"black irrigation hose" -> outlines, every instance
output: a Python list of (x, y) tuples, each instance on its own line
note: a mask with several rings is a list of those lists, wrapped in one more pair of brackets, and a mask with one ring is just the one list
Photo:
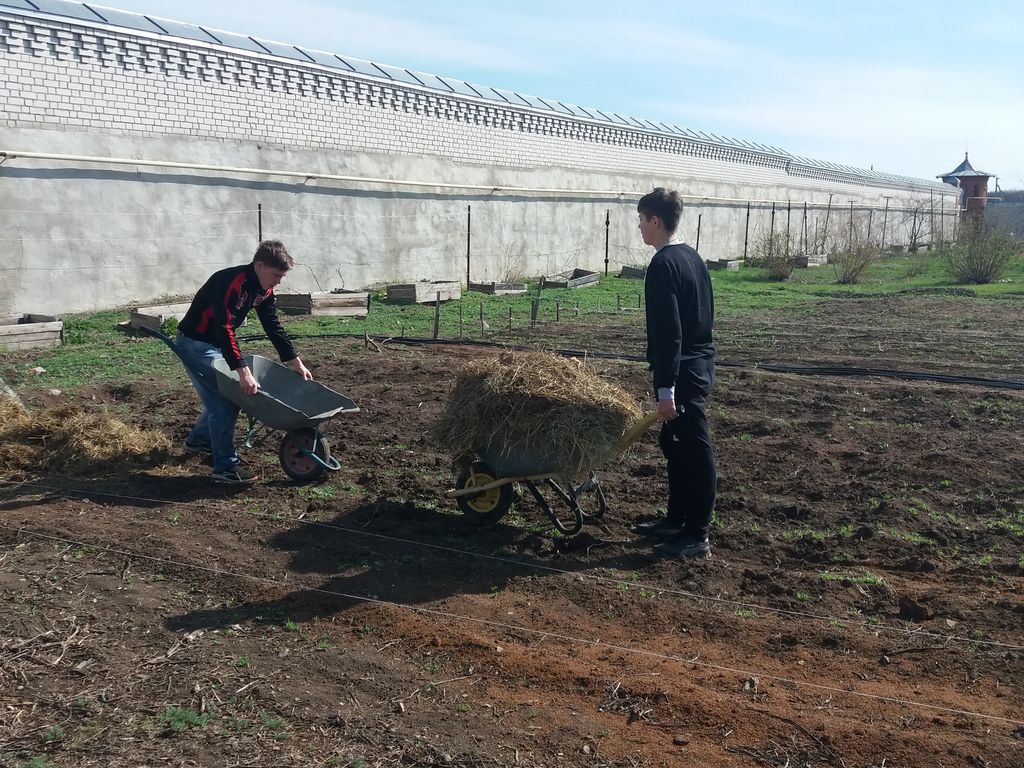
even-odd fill
[[(716, 360), (716, 366), (737, 369), (759, 370), (800, 375), (878, 377), (917, 381), (924, 381), (1024, 391), (1024, 381), (966, 376), (894, 369), (828, 366), (820, 367), (798, 366), (770, 363), (739, 363)], [(313, 334), (292, 337), (298, 339), (341, 338), (368, 339), (378, 343), (390, 342), (413, 346), (422, 345), (469, 346), (515, 351), (534, 351), (535, 347), (469, 339), (439, 339), (412, 337), (371, 336), (349, 333)], [(645, 356), (587, 350), (551, 349), (553, 353), (567, 357), (585, 357), (645, 363)], [(253, 341), (266, 340), (265, 336), (239, 337), (239, 341)]]

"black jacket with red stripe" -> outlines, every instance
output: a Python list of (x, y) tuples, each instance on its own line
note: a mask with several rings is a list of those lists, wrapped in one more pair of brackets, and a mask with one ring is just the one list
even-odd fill
[(235, 370), (244, 364), (235, 333), (251, 309), (255, 308), (264, 330), (283, 362), (288, 362), (298, 356), (277, 315), (273, 289), (263, 291), (252, 263), (218, 271), (212, 275), (196, 294), (187, 313), (178, 326), (179, 332), (191, 338), (218, 346), (231, 369)]

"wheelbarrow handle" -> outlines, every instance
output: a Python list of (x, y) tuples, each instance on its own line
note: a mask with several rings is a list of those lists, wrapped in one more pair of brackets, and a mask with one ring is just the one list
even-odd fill
[(143, 326), (138, 329), (143, 336), (150, 336), (159, 339), (174, 352), (189, 373), (196, 376), (200, 379), (205, 379), (210, 375), (205, 371), (198, 369), (190, 363), (174, 343), (172, 339), (162, 332), (158, 330)]
[(645, 416), (639, 421), (627, 432), (622, 437), (617, 445), (617, 452), (622, 453), (630, 447), (635, 442), (639, 439), (641, 435), (657, 422), (659, 418), (659, 414), (655, 411)]

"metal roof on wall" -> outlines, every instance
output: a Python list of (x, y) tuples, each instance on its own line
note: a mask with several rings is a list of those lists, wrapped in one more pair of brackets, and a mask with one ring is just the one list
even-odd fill
[(593, 108), (584, 108), (548, 98), (541, 98), (436, 75), (223, 31), (166, 19), (67, 0), (0, 0), (0, 8), (6, 7), (29, 13), (66, 17), (87, 22), (233, 48), (260, 55), (271, 55), (355, 73), (369, 77), (463, 95), (541, 111), (546, 111), (674, 137), (680, 137), (712, 145), (769, 155), (811, 169), (837, 172), (877, 181), (934, 186), (935, 182), (870, 170), (865, 170), (796, 156), (777, 147), (635, 118)]

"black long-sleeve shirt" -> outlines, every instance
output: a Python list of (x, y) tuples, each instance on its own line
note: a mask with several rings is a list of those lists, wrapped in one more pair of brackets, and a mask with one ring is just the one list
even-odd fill
[(698, 253), (686, 244), (674, 243), (663, 246), (652, 259), (646, 273), (645, 282), (647, 337), (647, 359), (653, 374), (655, 392), (662, 388), (681, 387), (696, 387), (706, 395), (711, 390), (715, 351), (712, 336), (714, 309), (713, 290), (708, 269)]
[(284, 363), (298, 357), (293, 346), (277, 315), (273, 289), (263, 291), (252, 263), (229, 268), (214, 273), (198, 291), (186, 315), (179, 323), (178, 330), (186, 336), (218, 346), (230, 368), (234, 370), (244, 365), (242, 355), (234, 332), (254, 306), (264, 330)]

